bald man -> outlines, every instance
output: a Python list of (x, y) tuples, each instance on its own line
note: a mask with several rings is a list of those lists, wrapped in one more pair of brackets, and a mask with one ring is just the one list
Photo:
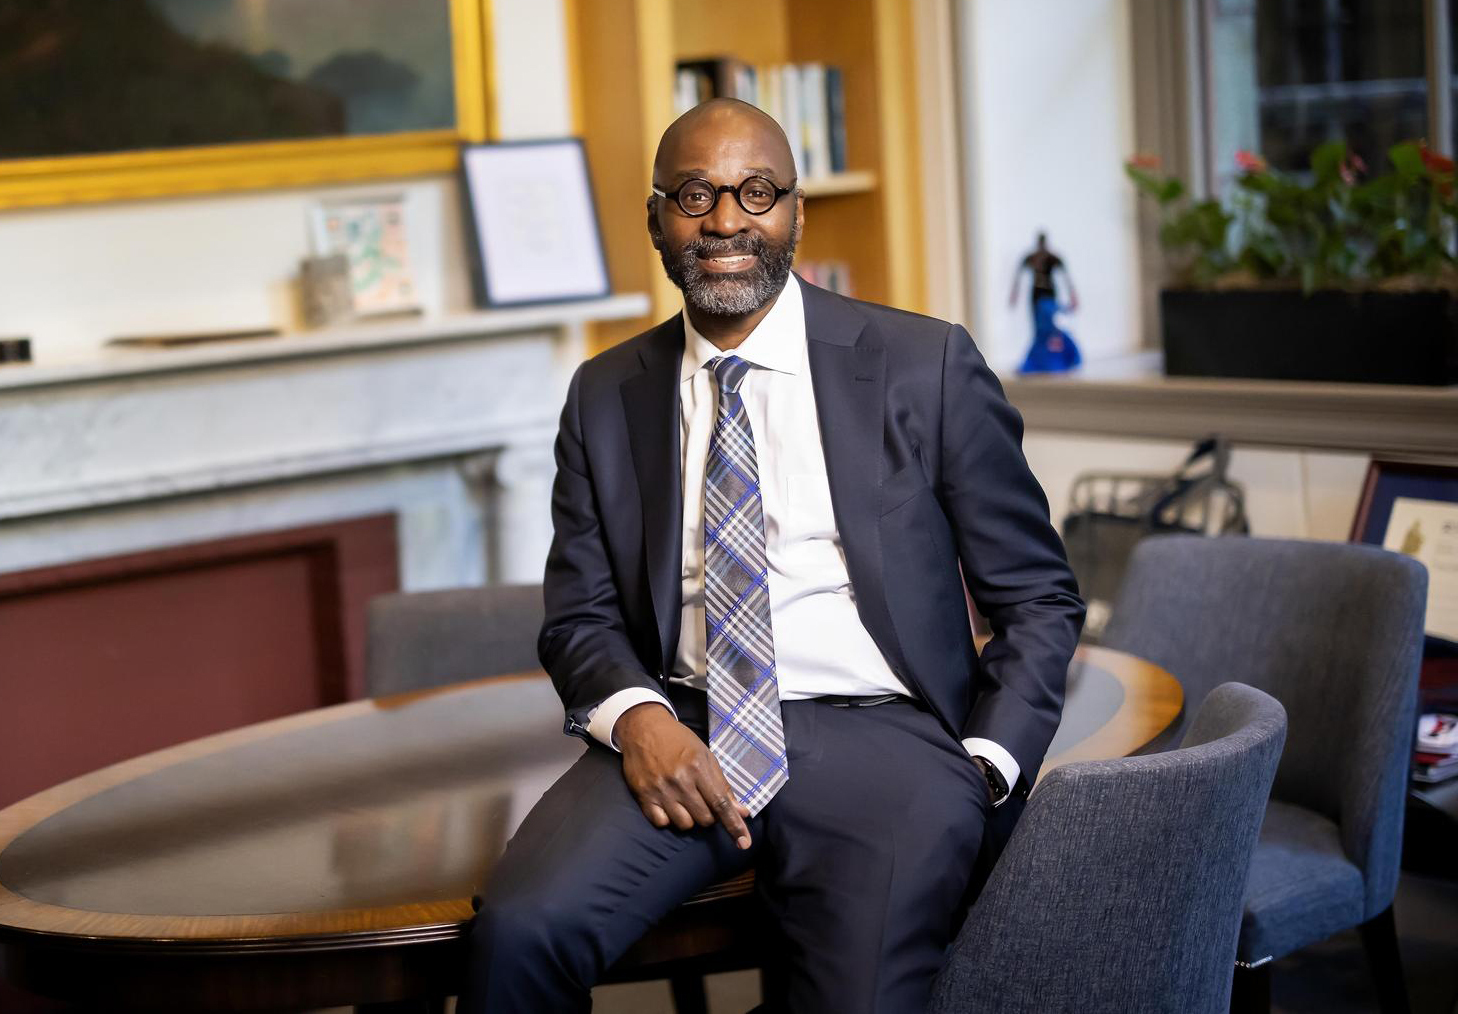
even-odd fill
[[(786, 138), (771, 117), (739, 101), (714, 99), (685, 114), (664, 133), (655, 161), (646, 225), (667, 273), (684, 295), (683, 312), (580, 366), (561, 417), (540, 656), (566, 707), (566, 733), (586, 739), (589, 749), (531, 810), (491, 877), (471, 933), (471, 977), (461, 1010), (499, 1013), (590, 1010), (590, 987), (652, 924), (698, 890), (750, 868), (777, 933), (765, 958), (783, 969), (783, 995), (765, 996), (767, 1010), (844, 1013), (921, 1011), (978, 875), (1005, 840), (1060, 719), (1066, 670), (1085, 612), (1042, 493), (1020, 452), (1021, 421), (963, 327), (835, 295), (804, 282), (789, 270), (806, 215)], [(966, 592), (995, 631), (979, 658), (972, 643)]]

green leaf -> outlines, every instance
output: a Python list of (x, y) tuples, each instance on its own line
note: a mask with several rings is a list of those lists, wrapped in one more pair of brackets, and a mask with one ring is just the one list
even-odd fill
[(1347, 156), (1348, 148), (1345, 140), (1333, 140), (1320, 145), (1313, 151), (1310, 164), (1313, 175), (1318, 183), (1333, 183), (1339, 180), (1341, 167)]
[(1388, 156), (1397, 171), (1400, 181), (1405, 184), (1409, 184), (1425, 175), (1426, 171), (1418, 142), (1409, 141), (1400, 143), (1389, 149)]

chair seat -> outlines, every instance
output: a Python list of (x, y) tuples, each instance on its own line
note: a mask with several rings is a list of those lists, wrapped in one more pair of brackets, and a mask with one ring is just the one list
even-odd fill
[(1253, 963), (1268, 957), (1279, 958), (1363, 921), (1364, 890), (1361, 872), (1344, 854), (1337, 825), (1321, 815), (1296, 805), (1270, 800), (1253, 857), (1244, 900), (1244, 910), (1237, 959)]
[(761, 948), (766, 938), (766, 916), (754, 893), (755, 873), (751, 870), (699, 891), (655, 925), (607, 971), (603, 983), (641, 981), (691, 971), (701, 973), (758, 967), (762, 961)]

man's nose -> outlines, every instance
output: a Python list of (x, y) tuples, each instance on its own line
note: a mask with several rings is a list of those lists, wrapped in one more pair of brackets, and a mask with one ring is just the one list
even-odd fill
[(720, 194), (716, 207), (701, 219), (701, 230), (709, 234), (719, 236), (732, 236), (744, 231), (748, 224), (748, 216), (739, 205), (733, 193), (724, 192)]

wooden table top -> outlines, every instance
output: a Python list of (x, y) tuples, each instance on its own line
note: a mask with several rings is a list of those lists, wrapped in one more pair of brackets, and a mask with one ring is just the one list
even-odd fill
[[(543, 674), (534, 673), (326, 708), (227, 732), (123, 762), (63, 784), (0, 811), (0, 937), (7, 941), (85, 939), (89, 946), (151, 947), (228, 954), (274, 949), (367, 946), (457, 937), (472, 914), (468, 898), (484, 884), (507, 839), (548, 785), (580, 754), (583, 744), (560, 734), (560, 702)], [(1106, 649), (1083, 646), (1071, 667), (1064, 721), (1044, 769), (1073, 761), (1134, 753), (1171, 725), (1183, 707), (1179, 684), (1158, 666)]]

